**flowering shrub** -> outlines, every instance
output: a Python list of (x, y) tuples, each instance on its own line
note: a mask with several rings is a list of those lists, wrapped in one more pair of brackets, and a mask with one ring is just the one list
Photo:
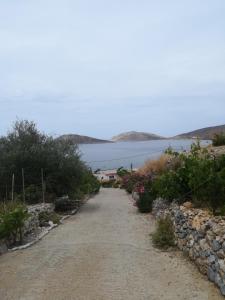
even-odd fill
[(131, 173), (131, 174), (124, 176), (122, 179), (121, 187), (125, 189), (128, 193), (136, 192), (141, 194), (144, 193), (147, 189), (147, 192), (150, 188), (151, 190), (152, 178), (151, 176), (142, 175), (138, 173)]
[[(164, 169), (158, 167), (158, 173), (155, 172), (157, 168), (155, 168), (153, 173), (131, 173), (123, 178), (122, 186), (130, 193), (134, 191), (139, 194), (139, 199), (136, 204), (140, 211), (150, 211), (152, 200), (161, 197), (170, 201), (176, 200), (182, 203), (189, 199), (198, 207), (208, 207), (215, 213), (220, 214), (224, 211), (225, 203), (225, 155), (215, 156), (205, 148), (201, 148), (199, 143), (197, 143), (192, 145), (190, 152), (186, 152), (180, 153), (169, 150), (170, 160)], [(167, 161), (160, 158), (159, 166), (165, 166), (164, 162)], [(154, 162), (153, 166), (157, 166), (156, 160)]]
[(138, 184), (136, 188), (136, 192), (138, 192), (140, 194), (144, 194), (145, 193), (145, 189), (144, 185), (140, 185)]
[(122, 182), (121, 187), (125, 189), (128, 193), (132, 193), (135, 189), (137, 184), (141, 181), (141, 179), (142, 175), (141, 177), (138, 173), (131, 173), (122, 177)]
[(122, 187), (125, 188), (128, 193), (136, 192), (139, 196), (137, 201), (133, 204), (137, 206), (140, 212), (145, 213), (150, 212), (152, 208), (152, 202), (154, 198), (154, 193), (152, 189), (152, 187), (153, 177), (145, 175), (142, 175), (138, 173), (132, 173), (132, 174), (124, 176), (122, 179)]

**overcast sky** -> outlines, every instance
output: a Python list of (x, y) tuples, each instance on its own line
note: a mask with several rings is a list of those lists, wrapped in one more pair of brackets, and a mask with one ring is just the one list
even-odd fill
[(120, 132), (134, 130), (151, 132), (169, 136), (203, 127), (225, 123), (225, 0), (219, 0), (79, 0), (0, 0), (0, 134), (5, 134), (15, 118), (35, 120), (40, 129), (52, 134), (73, 133), (84, 134), (104, 138), (108, 138)]

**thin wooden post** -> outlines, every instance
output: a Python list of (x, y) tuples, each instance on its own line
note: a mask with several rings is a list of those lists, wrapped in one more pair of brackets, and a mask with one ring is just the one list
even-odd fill
[(5, 213), (6, 211), (6, 203), (8, 199), (7, 184), (6, 186), (6, 191), (5, 200), (3, 197), (3, 207)]
[(15, 180), (15, 176), (13, 172), (12, 179), (12, 201), (14, 201), (14, 190)]
[(44, 204), (45, 202), (45, 192), (44, 181), (43, 168), (41, 170), (41, 175), (42, 189), (42, 198)]
[(24, 170), (22, 167), (22, 181), (23, 195), (23, 201), (25, 204), (25, 183), (24, 174)]
[(8, 199), (8, 188), (6, 184), (6, 202)]

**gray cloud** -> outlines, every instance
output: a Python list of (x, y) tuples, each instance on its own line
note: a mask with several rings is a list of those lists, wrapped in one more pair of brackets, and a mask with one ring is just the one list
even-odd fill
[(224, 123), (225, 99), (225, 20), (224, 16), (225, 4), (223, 0), (210, 1), (178, 0), (167, 1), (135, 0), (113, 1), (97, 0), (63, 1), (57, 0), (19, 1), (0, 2), (0, 134), (4, 133), (15, 117), (34, 119), (44, 130), (57, 133), (72, 132), (108, 137), (121, 131), (133, 129), (151, 131), (166, 135), (215, 124)]

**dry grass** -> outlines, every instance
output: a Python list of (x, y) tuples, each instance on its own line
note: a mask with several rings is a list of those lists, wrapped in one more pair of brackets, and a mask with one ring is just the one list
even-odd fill
[(142, 175), (157, 174), (161, 174), (167, 170), (168, 170), (169, 164), (169, 163), (171, 160), (171, 156), (167, 154), (164, 154), (160, 156), (160, 158), (153, 160), (149, 160), (145, 162), (145, 164), (137, 171)]
[(1, 202), (0, 203), (0, 215), (3, 214), (7, 213), (5, 212), (10, 212), (19, 207), (23, 207), (25, 206), (24, 203), (23, 203), (19, 201), (13, 201), (9, 200), (11, 201)]
[(175, 243), (174, 225), (170, 217), (169, 216), (165, 216), (165, 217), (158, 220), (157, 223), (155, 232), (152, 235), (152, 239), (154, 246), (155, 246), (162, 249), (167, 249), (171, 247), (174, 247)]

